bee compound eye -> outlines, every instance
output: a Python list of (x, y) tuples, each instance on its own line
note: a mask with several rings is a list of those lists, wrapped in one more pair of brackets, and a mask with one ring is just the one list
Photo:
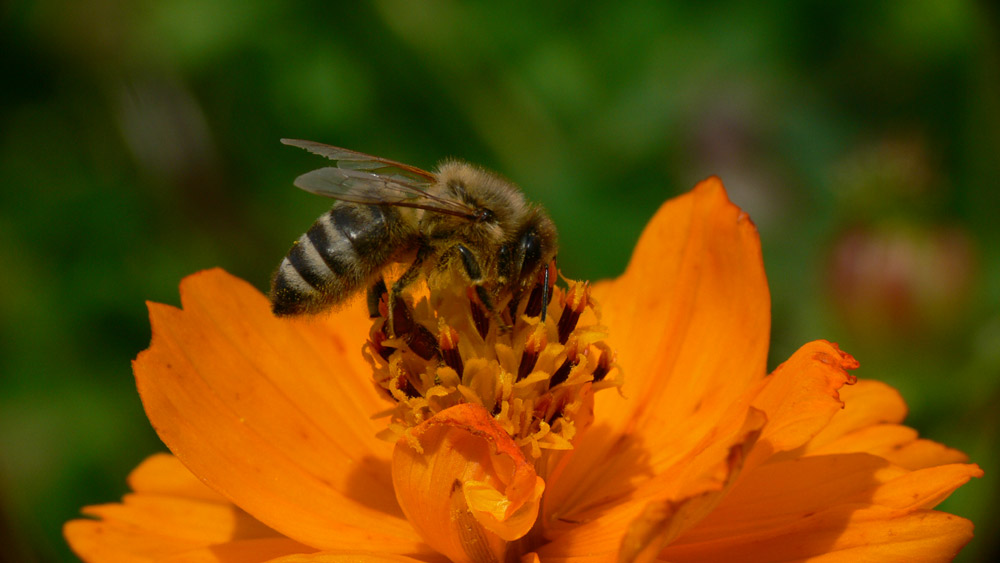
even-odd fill
[(541, 240), (537, 233), (533, 230), (527, 230), (521, 237), (520, 242), (521, 270), (522, 274), (532, 272), (541, 260)]

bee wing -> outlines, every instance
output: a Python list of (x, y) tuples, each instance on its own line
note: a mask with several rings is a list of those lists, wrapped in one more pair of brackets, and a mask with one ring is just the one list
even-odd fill
[(477, 216), (476, 210), (463, 202), (435, 196), (425, 190), (437, 180), (434, 175), (416, 167), (387, 159), (311, 141), (291, 139), (281, 139), (282, 143), (304, 149), (337, 162), (337, 166), (318, 169), (299, 176), (294, 183), (299, 188), (318, 195), (360, 204), (382, 204), (417, 208), (472, 219)]
[(293, 139), (281, 139), (282, 144), (301, 148), (318, 155), (337, 161), (337, 168), (367, 171), (384, 177), (396, 179), (404, 182), (408, 181), (412, 183), (433, 183), (435, 179), (433, 174), (416, 167), (395, 161), (346, 149), (312, 141)]
[(327, 167), (308, 172), (298, 177), (294, 183), (299, 188), (318, 195), (355, 203), (374, 205), (390, 205), (423, 209), (445, 214), (457, 216), (472, 220), (478, 216), (475, 209), (459, 201), (434, 196), (418, 186), (397, 179), (365, 171), (331, 167)]

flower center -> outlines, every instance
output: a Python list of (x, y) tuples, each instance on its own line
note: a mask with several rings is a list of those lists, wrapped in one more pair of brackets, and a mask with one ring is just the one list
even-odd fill
[(553, 284), (546, 288), (542, 279), (519, 299), (508, 298), (496, 303), (496, 311), (487, 311), (474, 290), (458, 279), (442, 284), (422, 285), (395, 301), (392, 312), (394, 331), (388, 330), (388, 293), (381, 292), (364, 354), (373, 368), (375, 382), (396, 404), (379, 415), (391, 417), (388, 428), (379, 435), (392, 442), (408, 435), (408, 430), (448, 408), (463, 403), (480, 404), (538, 468), (544, 467), (548, 452), (572, 449), (572, 439), (592, 422), (593, 393), (603, 388), (620, 387), (623, 381), (611, 348), (605, 342), (606, 332), (599, 322), (599, 310), (590, 295), (590, 283), (566, 280), (566, 289)]

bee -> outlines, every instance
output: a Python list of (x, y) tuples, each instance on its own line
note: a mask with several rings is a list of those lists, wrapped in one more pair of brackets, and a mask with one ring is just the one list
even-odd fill
[[(286, 139), (280, 141), (335, 161), (337, 165), (306, 172), (293, 183), (305, 191), (337, 200), (293, 245), (272, 278), (270, 296), (273, 312), (279, 316), (319, 313), (339, 304), (364, 289), (368, 290), (370, 311), (376, 316), (380, 294), (388, 293), (388, 326), (393, 330), (393, 310), (402, 291), (416, 280), (437, 273), (458, 273), (473, 288), (484, 308), (504, 327), (497, 310), (508, 297), (513, 308), (537, 283), (542, 289), (542, 319), (551, 290), (549, 273), (557, 252), (557, 231), (544, 209), (528, 201), (517, 187), (493, 173), (462, 161), (446, 160), (432, 173), (403, 163), (311, 141)], [(393, 263), (409, 264), (387, 290), (381, 274)]]

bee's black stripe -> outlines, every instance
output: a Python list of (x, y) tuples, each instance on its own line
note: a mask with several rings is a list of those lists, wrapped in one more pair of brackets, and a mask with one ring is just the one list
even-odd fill
[(324, 286), (326, 281), (322, 271), (317, 271), (319, 270), (310, 257), (306, 245), (312, 244), (307, 237), (302, 237), (292, 248), (287, 256), (289, 263), (298, 273), (305, 282), (314, 288), (319, 288)]
[(286, 268), (283, 263), (272, 280), (271, 296), (272, 302), (272, 309), (276, 315), (290, 315), (302, 313), (306, 310), (312, 290), (303, 285), (299, 285), (298, 281), (291, 278), (297, 275), (290, 267)]
[(350, 252), (351, 244), (338, 244), (331, 236), (330, 223), (333, 219), (333, 210), (322, 217), (307, 231), (306, 236), (315, 248), (319, 256), (330, 270), (336, 275), (341, 277), (349, 274), (351, 270), (351, 261), (356, 260), (356, 256), (344, 256), (344, 252)]
[(372, 256), (386, 252), (385, 245), (388, 233), (386, 225), (386, 209), (381, 206), (353, 207), (349, 206), (337, 206), (330, 210), (330, 221), (336, 228), (351, 244), (359, 256)]

